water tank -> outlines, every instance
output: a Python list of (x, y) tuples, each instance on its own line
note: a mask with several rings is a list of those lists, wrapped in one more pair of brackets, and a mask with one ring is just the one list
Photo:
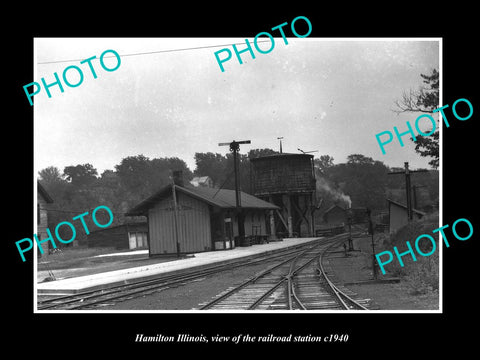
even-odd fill
[(253, 191), (256, 196), (279, 194), (306, 193), (311, 193), (315, 191), (315, 179), (314, 172), (313, 155), (305, 154), (293, 154), (283, 153), (250, 159), (252, 168), (252, 175)]

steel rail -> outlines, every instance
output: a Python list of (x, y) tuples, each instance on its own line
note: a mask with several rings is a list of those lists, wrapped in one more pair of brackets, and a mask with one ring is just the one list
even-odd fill
[[(233, 263), (216, 265), (197, 271), (184, 272), (180, 274), (163, 276), (159, 278), (144, 280), (113, 286), (103, 290), (95, 290), (44, 300), (36, 304), (45, 304), (38, 310), (63, 307), (70, 304), (75, 305), (66, 307), (66, 311), (83, 308), (141, 294), (160, 290), (180, 283), (215, 274), (220, 271), (229, 270), (236, 267), (253, 265), (260, 262), (273, 261), (289, 256), (288, 258), (270, 267), (205, 305), (201, 309), (209, 309), (248, 285), (253, 284), (266, 275), (290, 262), (289, 275), (283, 277), (279, 280), (252, 303), (248, 306), (249, 311), (258, 307), (269, 296), (283, 284), (287, 281), (287, 287), (289, 303), (289, 309), (293, 308), (292, 298), (303, 310), (307, 309), (295, 291), (294, 276), (317, 258), (322, 269), (320, 258), (334, 245), (344, 240), (346, 234), (341, 234), (330, 238), (315, 241), (314, 245), (310, 243), (297, 246), (292, 249), (285, 250), (273, 255), (266, 255), (250, 259), (237, 261)], [(313, 257), (297, 268), (293, 268), (300, 258), (313, 251), (321, 245), (322, 249)], [(343, 296), (351, 302), (356, 302), (339, 290), (326, 276), (323, 272), (327, 282), (333, 290), (337, 297)], [(339, 301), (349, 308), (340, 297)]]
[[(294, 277), (302, 270), (309, 265), (314, 261), (319, 259), (329, 248), (345, 240), (344, 238), (348, 235), (346, 234), (339, 234), (327, 248), (318, 253), (311, 259), (299, 267), (295, 269), (293, 267), (297, 261), (292, 262), (290, 270), (288, 277), (288, 291), (289, 309), (293, 311), (293, 306), (292, 297), (302, 310), (308, 310), (307, 308), (295, 291), (294, 281)], [(300, 253), (299, 258), (301, 254)]]
[[(226, 292), (201, 307), (200, 310), (205, 310), (214, 306), (214, 305), (231, 296), (250, 284), (254, 283), (261, 278), (287, 263), (295, 260), (300, 255), (296, 254), (286, 259), (281, 262), (270, 267), (251, 278), (247, 279), (247, 280)], [(264, 294), (260, 298), (262, 300), (271, 293), (287, 279), (282, 279)], [(299, 253), (303, 253), (312, 249), (320, 245), (321, 244), (316, 244), (310, 247), (306, 250), (300, 250)], [(249, 308), (253, 308), (257, 306), (260, 302), (258, 298)]]
[[(91, 290), (79, 293), (47, 299), (37, 302), (37, 305), (49, 304), (37, 308), (41, 310), (56, 308), (77, 302), (83, 302), (77, 306), (71, 306), (67, 308), (68, 310), (82, 308), (99, 303), (133, 295), (143, 292), (146, 292), (174, 285), (183, 282), (210, 275), (237, 267), (253, 265), (260, 262), (271, 261), (286, 256), (304, 251), (303, 247), (307, 246), (311, 246), (311, 244), (297, 246), (293, 249), (284, 250), (277, 254), (258, 258), (237, 261), (233, 263), (214, 265), (199, 271), (195, 270), (180, 274), (163, 276), (152, 279), (136, 281), (132, 283), (124, 283), (119, 285), (115, 285), (102, 290)], [(125, 293), (96, 302), (85, 302), (85, 300), (90, 300), (121, 292)], [(135, 289), (142, 289), (137, 291), (128, 291)]]
[(277, 268), (282, 266), (292, 260), (296, 255), (292, 257), (285, 260), (280, 263), (273, 266), (265, 270), (251, 278), (247, 279), (247, 280), (226, 292), (221, 295), (210, 302), (202, 306), (199, 310), (205, 310), (211, 307), (232, 295), (242, 289), (248, 285), (256, 282), (260, 278), (270, 273)]
[[(101, 290), (96, 289), (94, 290), (89, 290), (69, 295), (66, 295), (38, 301), (37, 304), (43, 304), (57, 301), (62, 300), (70, 299), (74, 297), (79, 297), (90, 294), (100, 292), (105, 293), (105, 291), (117, 289), (122, 288), (128, 286), (142, 285), (146, 285), (154, 283), (160, 281), (167, 281), (171, 279), (176, 279), (180, 276), (187, 276), (192, 274), (188, 272), (186, 273), (178, 274), (162, 276), (157, 277), (153, 279), (139, 280), (132, 282), (125, 281), (124, 283), (117, 285), (112, 285), (105, 289)], [(224, 268), (225, 266), (229, 266), (227, 269), (240, 266), (247, 264), (253, 264), (257, 262), (265, 261), (265, 258), (261, 258), (259, 259), (241, 260), (240, 263), (235, 262), (235, 263), (215, 265), (204, 269), (206, 271), (210, 270), (215, 271)], [(297, 252), (302, 250), (295, 249), (294, 251), (290, 250), (293, 253)], [(279, 257), (283, 256), (283, 253), (276, 256)]]
[(247, 309), (252, 310), (258, 307), (268, 297), (283, 284), (287, 281), (288, 303), (289, 309), (293, 309), (292, 299), (294, 299), (302, 309), (306, 310), (307, 309), (296, 294), (293, 283), (294, 276), (299, 272), (318, 258), (319, 253), (317, 253), (310, 259), (295, 269), (295, 267), (299, 259), (321, 246), (322, 248), (332, 242), (335, 244), (344, 240), (347, 234), (340, 234), (330, 239), (325, 239), (326, 241), (314, 245), (285, 260), (280, 263), (275, 265), (225, 292), (215, 298), (206, 304), (202, 305), (201, 310), (206, 310), (220, 304), (223, 301), (236, 294), (243, 289), (248, 286), (255, 283), (259, 279), (270, 273), (274, 270), (290, 262), (288, 274), (282, 277), (270, 286), (268, 290), (264, 291), (263, 294), (256, 298), (253, 302)]
[[(300, 306), (302, 310), (308, 310), (307, 308), (299, 298), (296, 294), (293, 280), (292, 280), (289, 285), (291, 289), (291, 295), (295, 300), (299, 306)], [(293, 310), (292, 306), (290, 304), (290, 310)]]
[(319, 272), (323, 277), (343, 307), (347, 310), (353, 310), (345, 302), (343, 299), (344, 298), (351, 302), (355, 306), (362, 310), (368, 310), (368, 309), (350, 297), (338, 288), (327, 276), (322, 263), (324, 255), (328, 252), (330, 248), (336, 244), (331, 244), (321, 255), (318, 259), (318, 268)]
[(262, 295), (255, 300), (248, 308), (248, 310), (253, 310), (257, 308), (263, 301), (275, 291), (287, 280), (286, 277), (285, 277), (280, 280), (273, 286), (267, 291)]
[(315, 257), (310, 260), (305, 264), (298, 268), (294, 270), (292, 266), (301, 256), (319, 246), (324, 244), (317, 244), (319, 245), (312, 248), (302, 252), (296, 256), (290, 259), (294, 261), (290, 264), (289, 274), (285, 276), (274, 285), (266, 292), (253, 303), (248, 309), (250, 310), (254, 309), (266, 299), (269, 296), (280, 286), (287, 281), (287, 289), (288, 293), (289, 309), (293, 309), (293, 305), (291, 300), (292, 296), (298, 304), (302, 309), (307, 310), (306, 308), (296, 295), (293, 285), (293, 277), (297, 272), (301, 270), (315, 260)]

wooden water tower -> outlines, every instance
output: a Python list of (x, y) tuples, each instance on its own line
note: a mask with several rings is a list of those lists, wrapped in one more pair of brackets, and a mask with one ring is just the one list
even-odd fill
[(303, 154), (280, 153), (251, 159), (252, 189), (255, 196), (270, 202), (281, 208), (271, 215), (271, 232), (272, 236), (276, 235), (292, 237), (305, 236), (314, 236), (314, 219), (316, 182), (314, 168), (313, 155)]

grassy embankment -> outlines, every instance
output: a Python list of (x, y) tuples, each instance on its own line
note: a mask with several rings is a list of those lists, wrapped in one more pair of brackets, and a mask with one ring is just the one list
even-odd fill
[[(438, 212), (429, 214), (420, 220), (415, 220), (403, 227), (393, 234), (381, 233), (375, 235), (375, 241), (378, 245), (377, 254), (383, 251), (390, 251), (393, 255), (393, 261), (383, 266), (387, 274), (396, 277), (400, 277), (411, 289), (410, 294), (417, 295), (439, 292), (439, 247), (442, 243), (439, 244), (439, 236), (438, 232), (433, 235), (432, 230), (436, 229), (440, 226), (439, 223)], [(436, 244), (436, 249), (432, 255), (425, 257), (418, 254), (415, 248), (415, 241), (421, 234), (427, 234), (435, 238)], [(407, 254), (401, 258), (405, 265), (401, 266), (394, 252), (393, 247), (396, 246), (400, 254), (408, 250), (406, 243), (407, 239), (414, 250), (416, 261), (413, 261), (411, 254)], [(428, 238), (424, 238), (419, 241), (419, 247), (423, 253), (429, 253), (432, 249), (432, 245)], [(386, 259), (386, 254), (381, 258)]]

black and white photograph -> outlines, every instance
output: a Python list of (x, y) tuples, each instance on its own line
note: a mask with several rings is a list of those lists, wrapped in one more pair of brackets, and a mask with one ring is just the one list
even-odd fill
[[(35, 38), (37, 79), (42, 77), (41, 91), (35, 97), (35, 166), (39, 215), (37, 235), (43, 247), (36, 252), (37, 311), (72, 310), (111, 311), (441, 311), (438, 236), (410, 241), (417, 251), (395, 257), (394, 246), (402, 252), (408, 249), (404, 241), (439, 228), (440, 186), (439, 121), (441, 66), (441, 38), (361, 39), (323, 39), (293, 36), (284, 38), (264, 35), (249, 42), (243, 39), (67, 38)], [(297, 24), (312, 25), (307, 18), (298, 18)], [(53, 84), (55, 72), (61, 80)]]

